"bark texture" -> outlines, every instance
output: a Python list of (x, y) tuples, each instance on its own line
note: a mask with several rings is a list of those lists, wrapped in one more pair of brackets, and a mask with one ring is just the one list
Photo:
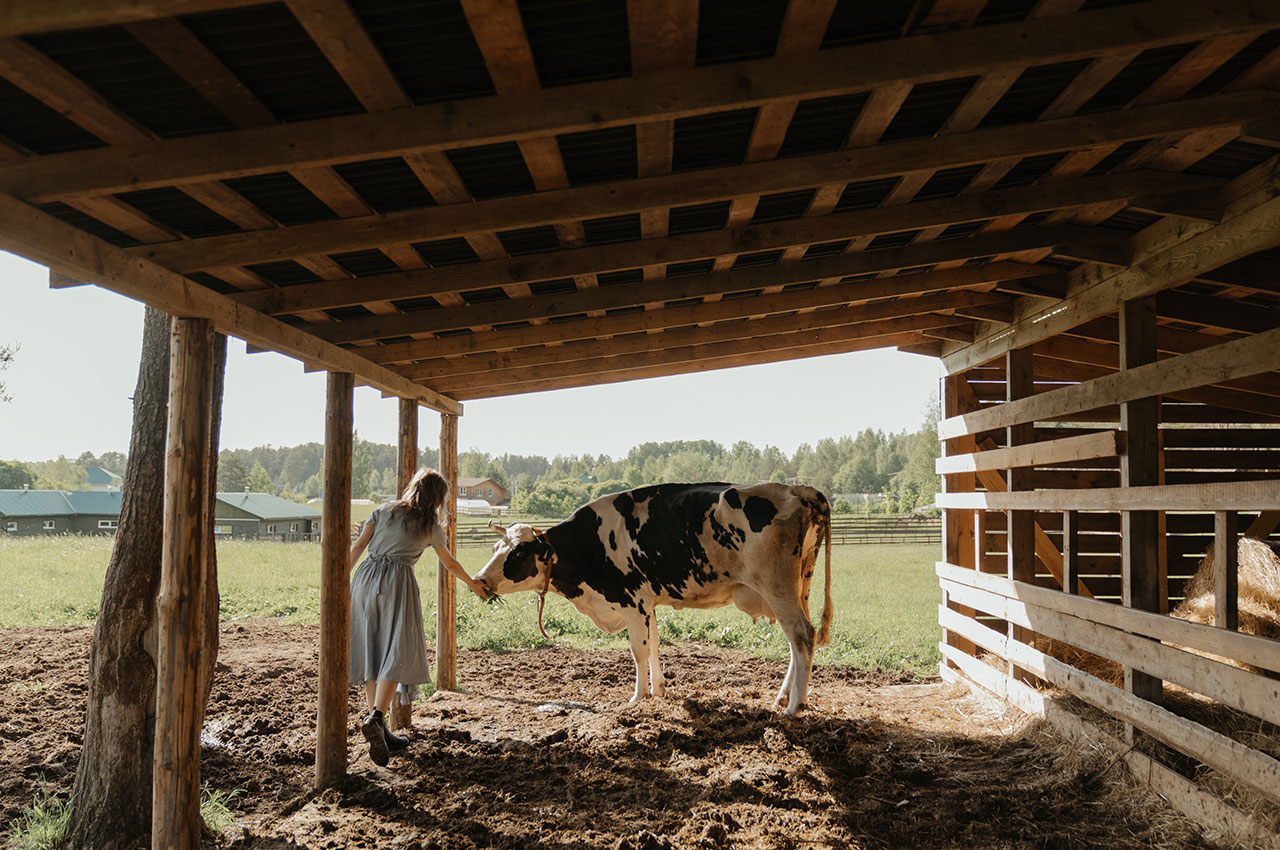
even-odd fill
[(73, 793), (74, 809), (67, 847), (121, 850), (145, 844), (150, 831), (155, 710), (155, 608), (161, 560), (165, 443), (169, 365), (168, 317), (150, 306), (145, 311), (142, 354), (134, 400), (134, 414), (128, 463), (124, 480), (120, 520), (95, 630), (91, 659), (85, 735)]
[[(117, 534), (107, 574), (92, 646), (84, 741), (73, 790), (74, 809), (66, 846), (86, 850), (125, 850), (148, 845), (151, 823), (156, 671), (156, 608), (163, 537), (163, 493), (169, 374), (168, 315), (149, 307), (145, 311), (141, 360), (134, 398), (134, 417)], [(215, 667), (218, 642), (217, 620), (216, 557), (211, 546), (206, 575), (202, 663), (202, 707), (206, 705)], [(216, 461), (226, 349), (225, 336), (215, 336), (212, 394), (210, 503), (216, 486)]]

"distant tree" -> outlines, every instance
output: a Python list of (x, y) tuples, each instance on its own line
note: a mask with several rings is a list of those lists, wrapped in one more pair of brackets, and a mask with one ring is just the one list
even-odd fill
[(29, 468), (23, 463), (16, 461), (0, 461), (0, 489), (21, 489), (25, 486), (29, 487), (35, 485), (35, 477)]
[(249, 471), (239, 453), (225, 452), (219, 461), (218, 490), (224, 492), (240, 492), (249, 486)]
[(369, 442), (360, 438), (357, 432), (353, 437), (352, 470), (352, 497), (362, 499), (371, 498), (370, 479), (374, 469), (373, 451)]
[(248, 487), (251, 492), (260, 493), (274, 493), (275, 489), (270, 475), (261, 463), (257, 461), (254, 465), (248, 476)]
[[(18, 349), (18, 345), (0, 345), (0, 372), (6, 370), (15, 357), (16, 352)], [(7, 393), (5, 382), (0, 381), (0, 402), (8, 402), (12, 400), (13, 396)]]
[(850, 501), (844, 498), (836, 498), (832, 504), (832, 512), (835, 514), (852, 514), (854, 511), (854, 506)]
[(75, 462), (59, 454), (58, 459), (34, 464), (36, 476), (35, 489), (62, 490), (80, 490), (87, 486), (87, 471)]
[(295, 488), (311, 476), (321, 472), (323, 447), (319, 443), (310, 442), (284, 450), (285, 457), (280, 476), (280, 482)]

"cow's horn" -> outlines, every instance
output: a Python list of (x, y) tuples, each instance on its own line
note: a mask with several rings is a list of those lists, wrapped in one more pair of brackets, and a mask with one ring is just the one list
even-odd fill
[(494, 530), (501, 536), (505, 537), (507, 534), (507, 528), (499, 525), (495, 525), (494, 521), (491, 518), (488, 523), (488, 527)]

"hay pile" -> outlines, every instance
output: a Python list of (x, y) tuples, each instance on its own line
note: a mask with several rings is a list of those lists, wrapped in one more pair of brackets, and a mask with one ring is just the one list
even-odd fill
[[(1239, 631), (1280, 640), (1280, 558), (1269, 544), (1264, 541), (1243, 537), (1238, 542), (1238, 593)], [(1212, 546), (1206, 553), (1186, 589), (1186, 598), (1171, 612), (1172, 616), (1195, 622), (1213, 625), (1215, 620), (1214, 561)]]

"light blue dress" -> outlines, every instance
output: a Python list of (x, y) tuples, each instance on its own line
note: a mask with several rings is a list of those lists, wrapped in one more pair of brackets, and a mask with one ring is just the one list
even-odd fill
[(351, 584), (349, 655), (349, 684), (360, 687), (367, 681), (394, 681), (400, 683), (396, 693), (400, 705), (411, 705), (417, 696), (418, 686), (431, 681), (419, 591), (413, 567), (426, 548), (446, 545), (443, 526), (437, 522), (427, 535), (418, 535), (405, 528), (400, 517), (392, 514), (390, 502), (374, 510), (364, 525), (374, 527), (366, 556), (355, 572)]

